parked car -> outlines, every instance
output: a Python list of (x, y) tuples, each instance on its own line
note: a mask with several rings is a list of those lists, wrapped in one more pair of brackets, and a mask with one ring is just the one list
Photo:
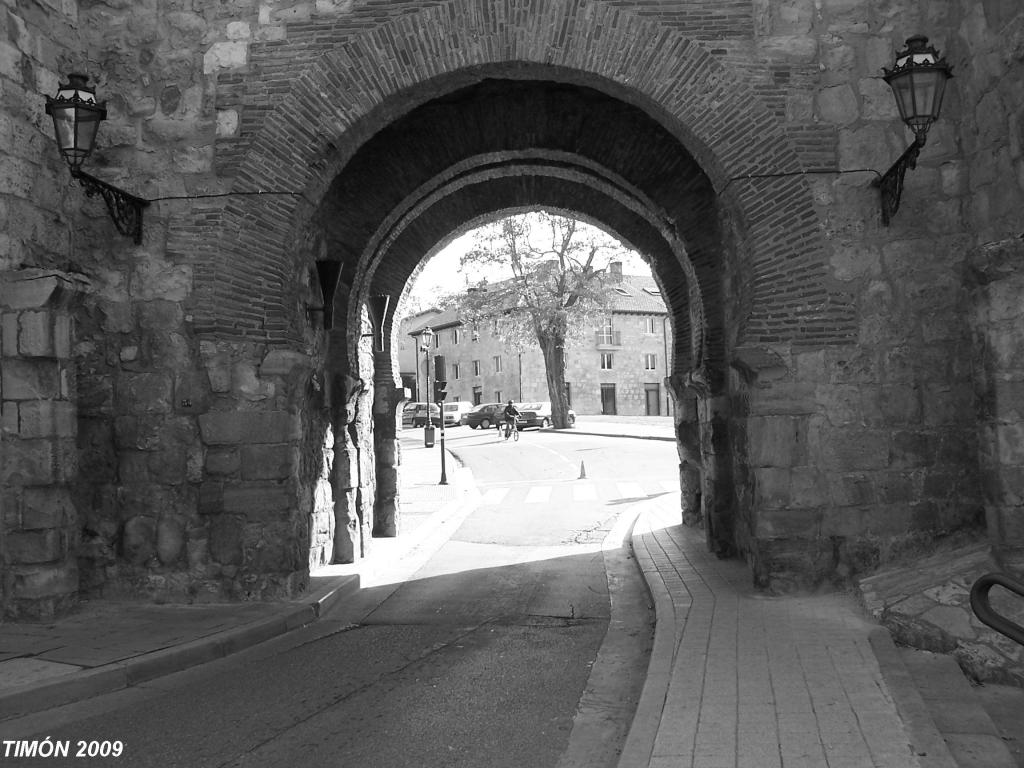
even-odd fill
[(475, 407), (465, 415), (465, 423), (473, 429), (480, 428), (487, 429), (495, 425), (501, 421), (501, 412), (504, 407), (504, 403), (484, 403)]
[[(402, 413), (402, 427), (421, 427), (426, 425), (428, 404), (420, 402), (407, 403)], [(430, 403), (429, 408), (431, 422), (436, 426), (441, 426), (441, 410), (436, 404)]]
[[(525, 428), (531, 427), (546, 428), (552, 425), (552, 415), (551, 402), (530, 402), (516, 405), (521, 414), (520, 427)], [(575, 412), (570, 409), (568, 413), (568, 422), (570, 426), (574, 425), (576, 418)]]
[(472, 403), (461, 401), (445, 403), (443, 407), (444, 423), (446, 427), (451, 426), (458, 426), (464, 423), (463, 416), (473, 409)]

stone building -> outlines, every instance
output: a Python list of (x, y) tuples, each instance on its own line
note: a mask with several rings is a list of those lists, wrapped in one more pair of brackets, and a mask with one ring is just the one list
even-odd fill
[[(755, 583), (778, 590), (845, 582), (900, 557), (934, 548), (953, 535), (986, 535), (1004, 568), (1024, 566), (1024, 241), (1024, 8), (1010, 0), (432, 0), (167, 0), (159, 3), (3, 0), (0, 51), (0, 334), (2, 422), (2, 604), (8, 619), (67, 611), (81, 594), (187, 601), (278, 598), (301, 592), (320, 563), (357, 559), (376, 537), (401, 534), (396, 410), (403, 396), (394, 361), (395, 317), (419, 264), (460, 233), (507, 213), (543, 206), (598, 222), (646, 255), (669, 312), (670, 381), (681, 464), (681, 515), (703, 520), (715, 545), (746, 558)], [(926, 34), (954, 67), (942, 112), (905, 181), (898, 211), (884, 224), (876, 181), (912, 141), (881, 73), (912, 34)], [(120, 235), (103, 202), (71, 178), (55, 144), (45, 103), (73, 73), (87, 74), (107, 112), (85, 172), (146, 202), (139, 237)]]
[[(608, 311), (598, 326), (567, 342), (565, 353), (566, 366), (565, 377), (570, 406), (578, 414), (667, 415), (671, 412), (664, 384), (669, 336), (666, 309), (654, 279), (622, 274), (619, 261), (610, 265), (617, 278), (609, 288)], [(412, 384), (413, 393), (424, 391), (428, 363), (431, 382), (435, 376), (434, 356), (445, 357), (448, 400), (469, 402), (550, 401), (543, 357), (536, 343), (513, 348), (497, 335), (491, 325), (483, 324), (474, 329), (463, 325), (454, 309), (407, 325), (407, 333), (414, 340), (406, 349), (420, 351), (415, 359), (407, 353), (402, 368), (404, 379)], [(429, 326), (433, 332), (429, 354), (423, 354), (423, 330)], [(424, 399), (414, 393), (413, 399)]]

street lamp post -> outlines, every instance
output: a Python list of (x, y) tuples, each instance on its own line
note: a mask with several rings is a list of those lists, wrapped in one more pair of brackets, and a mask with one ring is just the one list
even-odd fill
[(422, 332), (421, 338), (422, 340), (420, 348), (424, 353), (424, 363), (425, 367), (424, 378), (425, 386), (422, 400), (427, 405), (424, 429), (424, 442), (427, 447), (433, 446), (432, 440), (433, 426), (431, 422), (430, 405), (431, 398), (430, 381), (429, 354), (431, 343), (434, 337), (434, 333), (431, 327), (427, 326)]

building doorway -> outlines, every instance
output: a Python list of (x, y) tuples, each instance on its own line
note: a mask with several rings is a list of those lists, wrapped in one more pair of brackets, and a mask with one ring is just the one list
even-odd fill
[(616, 398), (616, 387), (614, 383), (608, 384), (601, 384), (601, 409), (602, 415), (617, 415)]
[(645, 393), (645, 412), (647, 416), (657, 416), (661, 415), (660, 408), (660, 385), (656, 383), (648, 383), (644, 385)]

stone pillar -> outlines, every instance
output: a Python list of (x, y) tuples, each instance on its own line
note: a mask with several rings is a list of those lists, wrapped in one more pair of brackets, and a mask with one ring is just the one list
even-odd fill
[(72, 307), (75, 298), (89, 286), (82, 278), (51, 271), (33, 269), (0, 275), (0, 335), (2, 422), (2, 454), (0, 458), (0, 487), (2, 491), (2, 518), (0, 522), (3, 617), (48, 619), (67, 611), (76, 601), (79, 583), (75, 553), (78, 524), (69, 487), (77, 470), (75, 376), (71, 355), (73, 330)]
[(333, 374), (331, 392), (334, 430), (334, 462), (332, 478), (335, 520), (334, 533), (334, 562), (341, 564), (353, 563), (363, 553), (360, 539), (359, 490), (360, 469), (359, 462), (358, 431), (355, 424), (358, 396), (362, 389), (362, 382), (342, 374)]
[(398, 535), (400, 519), (399, 478), (400, 451), (397, 430), (397, 407), (404, 397), (404, 391), (396, 388), (390, 366), (390, 352), (375, 352), (375, 372), (373, 414), (373, 447), (376, 465), (375, 469), (376, 483), (373, 535), (380, 537), (394, 537)]
[(970, 255), (971, 318), (974, 336), (973, 365), (979, 429), (980, 461), (988, 533), (996, 559), (1004, 568), (1024, 573), (1024, 304), (1020, 301), (1024, 291), (1024, 240), (1014, 238), (978, 247)]

